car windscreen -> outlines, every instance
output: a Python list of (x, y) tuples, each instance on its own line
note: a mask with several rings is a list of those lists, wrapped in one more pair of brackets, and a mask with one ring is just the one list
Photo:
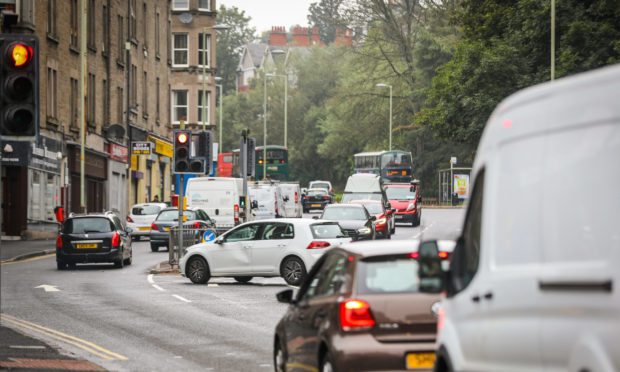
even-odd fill
[(362, 208), (336, 207), (331, 208), (326, 208), (323, 214), (323, 219), (340, 220), (366, 220), (366, 216)]
[(416, 193), (414, 187), (387, 187), (385, 191), (387, 196), (389, 200), (416, 200)]
[(321, 223), (319, 224), (314, 224), (310, 226), (311, 231), (314, 239), (327, 239), (347, 237), (342, 230), (339, 224), (335, 223)]
[(382, 193), (346, 193), (348, 194), (343, 194), (341, 202), (343, 203), (347, 203), (353, 200), (377, 200), (381, 201), (382, 197)]
[(330, 188), (328, 183), (314, 182), (316, 183), (312, 183), (312, 188), (321, 188), (329, 190), (329, 188)]
[(383, 209), (381, 205), (382, 204), (368, 203), (367, 204), (363, 204), (364, 206), (370, 214), (379, 214), (383, 213)]
[(132, 209), (132, 214), (137, 216), (146, 215), (154, 215), (158, 213), (161, 209), (161, 207), (157, 205), (144, 205), (142, 206), (134, 206)]
[[(158, 221), (178, 221), (178, 217), (179, 211), (177, 210), (165, 210), (160, 213), (156, 219)], [(184, 211), (183, 214), (185, 217), (186, 215), (188, 220), (194, 220), (195, 218), (195, 213), (192, 211)]]
[(418, 275), (418, 271), (419, 265), (416, 259), (409, 256), (397, 255), (399, 256), (385, 256), (368, 258), (359, 261), (357, 267), (357, 293), (362, 294), (412, 293), (419, 292), (420, 282)]
[(93, 233), (110, 232), (114, 230), (113, 223), (108, 219), (104, 217), (87, 217), (83, 218), (78, 218), (68, 219), (64, 224), (63, 229), (63, 233), (70, 234), (82, 234)]

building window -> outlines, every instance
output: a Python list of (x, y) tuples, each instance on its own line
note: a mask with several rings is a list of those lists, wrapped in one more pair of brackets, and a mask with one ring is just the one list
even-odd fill
[(75, 128), (79, 128), (78, 123), (78, 80), (71, 77), (70, 82), (70, 89), (71, 87), (70, 96), (70, 126)]
[(189, 0), (173, 0), (173, 10), (189, 10)]
[(158, 76), (156, 79), (156, 121), (159, 121), (160, 119), (160, 79)]
[(95, 125), (95, 117), (96, 95), (96, 80), (94, 74), (88, 73), (87, 88), (86, 105), (87, 111), (86, 120), (88, 124)]
[(117, 18), (118, 22), (118, 41), (117, 39), (118, 45), (118, 60), (122, 65), (124, 62), (124, 42), (123, 21), (123, 17), (119, 15), (118, 16)]
[(179, 124), (181, 120), (187, 121), (188, 106), (187, 91), (185, 90), (176, 90), (172, 92), (172, 123)]
[(48, 0), (47, 7), (47, 33), (49, 36), (56, 37), (57, 35), (57, 22), (56, 24), (57, 13), (56, 0)]
[(95, 0), (89, 0), (87, 10), (87, 46), (92, 49), (96, 49), (95, 38), (96, 31), (95, 8)]
[[(171, 39), (170, 37), (166, 37), (167, 45), (167, 62), (170, 66), (171, 62)], [(165, 35), (171, 35), (171, 22), (168, 18), (167, 25), (167, 34)]]
[(188, 67), (188, 34), (173, 34), (173, 49), (174, 47), (173, 56), (173, 66), (180, 67)]
[(103, 21), (103, 28), (102, 33), (103, 41), (102, 50), (105, 56), (106, 55), (107, 55), (109, 44), (109, 21), (110, 23), (108, 9), (106, 5), (105, 6), (104, 4), (102, 13)]
[(79, 25), (78, 18), (79, 13), (78, 12), (78, 4), (77, 0), (70, 0), (70, 13), (71, 17), (70, 22), (70, 46), (78, 49), (78, 42), (79, 44), (78, 37), (79, 33), (78, 32)]
[[(209, 105), (210, 97), (210, 92), (205, 90), (206, 96), (206, 100), (203, 100), (203, 92), (201, 89), (198, 93), (198, 108), (197, 106), (198, 114), (198, 124), (201, 124), (203, 121), (208, 124), (210, 123), (210, 109)], [(204, 103), (204, 108), (203, 106)]]
[(156, 12), (155, 29), (155, 48), (156, 56), (159, 57), (160, 53), (160, 14)]
[(47, 116), (56, 119), (57, 117), (57, 75), (57, 70), (56, 70), (48, 66), (47, 71)]
[(130, 11), (130, 16), (129, 20), (130, 24), (130, 34), (129, 36), (131, 40), (135, 40), (137, 37), (137, 32), (136, 11), (137, 13), (136, 4), (136, 0), (131, 0)]
[(147, 43), (148, 37), (148, 23), (147, 6), (146, 2), (144, 3), (143, 4), (143, 21), (142, 19), (143, 27), (144, 47), (144, 48), (148, 48), (148, 41)]
[(203, 65), (203, 57), (206, 58), (206, 67), (210, 67), (210, 45), (211, 39), (210, 35), (206, 35), (206, 46), (203, 38), (204, 34), (200, 33), (198, 39), (198, 65), (202, 67)]
[[(35, 0), (20, 0), (22, 1), (17, 3), (20, 4), (20, 21), (27, 24), (34, 25), (35, 23), (34, 14)], [(3, 2), (6, 3), (6, 1)]]
[(117, 86), (117, 123), (123, 123), (123, 88), (119, 86), (118, 88)]
[(103, 115), (103, 126), (107, 126), (110, 124), (109, 121), (109, 99), (108, 84), (106, 79), (102, 79), (102, 87), (103, 105), (102, 109)]
[(145, 70), (143, 73), (142, 95), (142, 103), (143, 107), (142, 111), (144, 117), (148, 117), (148, 100), (147, 79), (147, 73)]
[(130, 86), (130, 103), (133, 109), (135, 109), (137, 104), (137, 69), (136, 65), (132, 65), (131, 67)]
[(199, 0), (199, 5), (198, 7), (200, 11), (209, 11), (210, 9), (210, 0)]

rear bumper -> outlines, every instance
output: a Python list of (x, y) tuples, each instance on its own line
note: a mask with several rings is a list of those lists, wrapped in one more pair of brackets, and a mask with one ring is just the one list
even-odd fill
[(151, 245), (156, 245), (167, 246), (169, 243), (169, 232), (163, 232), (151, 230), (150, 235), (149, 234)]
[(56, 249), (56, 261), (62, 261), (66, 263), (88, 263), (109, 262), (113, 262), (122, 259), (122, 252), (119, 248), (114, 248), (107, 252), (79, 253), (70, 253), (64, 252), (60, 249)]
[(308, 210), (322, 210), (330, 203), (327, 201), (322, 201), (320, 202), (305, 202), (301, 205), (303, 205), (303, 209)]

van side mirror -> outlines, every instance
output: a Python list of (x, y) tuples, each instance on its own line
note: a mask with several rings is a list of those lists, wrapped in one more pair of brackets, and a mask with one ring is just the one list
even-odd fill
[(251, 209), (257, 209), (258, 207), (258, 202), (255, 200), (254, 199), (251, 203)]
[(290, 304), (295, 302), (293, 298), (293, 293), (294, 293), (292, 289), (286, 289), (276, 294), (276, 299), (277, 297), (278, 302), (284, 303), (288, 303)]
[(443, 278), (442, 261), (439, 255), (439, 249), (436, 241), (432, 240), (433, 241), (425, 241), (421, 243), (418, 252), (419, 253), (418, 260), (419, 265), (418, 272), (420, 287), (420, 292), (425, 293), (440, 293), (443, 289)]
[(283, 199), (284, 202), (288, 202), (289, 201), (289, 197), (288, 196), (284, 196)]
[(370, 216), (370, 220), (372, 221), (376, 221), (376, 216), (372, 215), (374, 216)]

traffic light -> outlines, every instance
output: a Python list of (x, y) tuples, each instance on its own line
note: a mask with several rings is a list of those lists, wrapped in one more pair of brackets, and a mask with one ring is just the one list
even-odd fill
[(0, 34), (0, 140), (32, 141), (37, 137), (39, 122), (39, 86), (38, 39), (36, 35), (16, 34)]
[(252, 137), (248, 137), (246, 141), (247, 155), (247, 176), (254, 177), (255, 175), (256, 152), (255, 148), (256, 146), (256, 139)]
[(196, 150), (196, 156), (192, 157), (191, 162), (191, 168), (193, 173), (210, 174), (211, 172), (211, 167), (213, 160), (213, 135), (211, 131), (200, 131), (192, 135), (198, 138), (194, 142)]
[(173, 133), (174, 138), (173, 151), (173, 173), (179, 174), (180, 173), (192, 173), (190, 170), (190, 155), (191, 133), (189, 130), (174, 130)]

